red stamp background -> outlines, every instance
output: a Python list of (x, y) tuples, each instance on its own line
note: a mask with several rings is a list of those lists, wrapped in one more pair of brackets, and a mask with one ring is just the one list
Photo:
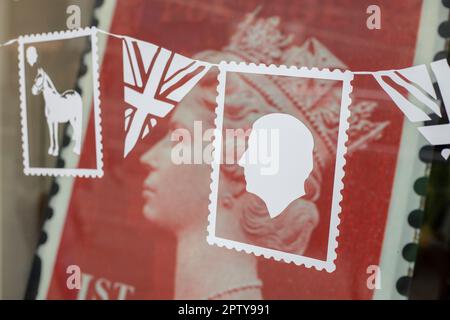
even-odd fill
[[(83, 272), (94, 277), (87, 290), (87, 299), (100, 298), (94, 282), (102, 277), (113, 283), (125, 283), (135, 287), (135, 292), (127, 297), (131, 299), (172, 299), (174, 289), (175, 240), (172, 236), (149, 223), (141, 212), (144, 202), (141, 195), (142, 185), (146, 173), (138, 158), (161, 136), (155, 131), (150, 138), (140, 142), (130, 156), (123, 160), (123, 116), (122, 45), (120, 40), (110, 38), (101, 71), (101, 92), (104, 174), (103, 179), (76, 179), (47, 297), (51, 299), (74, 299), (78, 293), (66, 288), (67, 265), (78, 264)], [(382, 30), (371, 31), (366, 28), (366, 9), (373, 1), (356, 1), (346, 0), (322, 2), (312, 0), (296, 1), (168, 1), (122, 0), (117, 3), (111, 31), (151, 42), (189, 57), (208, 48), (218, 50), (227, 44), (237, 24), (258, 5), (262, 5), (261, 16), (280, 16), (282, 28), (295, 35), (295, 41), (300, 44), (310, 37), (315, 37), (324, 44), (352, 70), (376, 70), (409, 67), (413, 62), (422, 1), (378, 1), (383, 15)], [(368, 265), (379, 265), (387, 214), (395, 171), (403, 118), (395, 106), (370, 77), (357, 77), (353, 82), (353, 99), (362, 98), (377, 101), (379, 106), (373, 115), (374, 121), (391, 121), (381, 139), (370, 143), (368, 148), (352, 153), (347, 159), (343, 208), (340, 218), (336, 271), (331, 273), (263, 259), (258, 262), (259, 275), (264, 284), (263, 297), (269, 299), (300, 299), (309, 298), (328, 299), (370, 299), (374, 293), (366, 287)], [(95, 155), (83, 151), (80, 165), (90, 162)], [(118, 290), (112, 286), (106, 289), (110, 299), (117, 298)], [(200, 188), (210, 188), (206, 181)], [(90, 141), (86, 141), (86, 148), (90, 148)]]

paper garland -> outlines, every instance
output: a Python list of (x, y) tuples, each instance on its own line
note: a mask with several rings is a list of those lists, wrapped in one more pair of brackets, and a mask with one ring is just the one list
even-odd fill
[[(55, 176), (90, 177), (103, 177), (103, 162), (100, 105), (100, 90), (97, 43), (97, 32), (95, 27), (75, 30), (36, 35), (25, 36), (18, 38), (19, 76), (22, 140), (24, 172), (26, 175)], [(72, 125), (72, 138), (74, 145), (73, 152), (78, 155), (81, 153), (81, 146), (86, 124), (82, 121), (87, 118), (91, 102), (84, 103), (79, 93), (74, 90), (59, 91), (52, 80), (52, 75), (39, 67), (37, 45), (42, 42), (57, 41), (68, 41), (85, 37), (92, 49), (90, 55), (92, 70), (91, 84), (93, 95), (94, 130), (92, 135), (95, 140), (93, 149), (96, 159), (90, 168), (78, 168), (77, 166), (70, 168), (50, 168), (33, 164), (30, 158), (30, 146), (28, 127), (28, 105), (30, 96), (42, 95), (45, 106), (45, 117), (48, 124), (50, 137), (50, 146), (48, 150), (49, 156), (59, 157), (58, 136), (58, 123), (66, 123)], [(33, 83), (26, 83), (26, 73), (37, 68), (37, 73)]]
[[(249, 64), (232, 62), (228, 63), (222, 62), (219, 66), (219, 78), (216, 114), (216, 135), (214, 141), (214, 160), (212, 164), (210, 201), (209, 208), (207, 240), (209, 244), (245, 252), (268, 258), (273, 258), (278, 261), (282, 260), (287, 263), (293, 263), (309, 268), (313, 267), (319, 270), (325, 270), (331, 273), (336, 269), (335, 260), (337, 256), (336, 249), (338, 245), (337, 238), (339, 233), (338, 226), (340, 222), (341, 202), (343, 198), (341, 192), (344, 187), (343, 179), (345, 174), (344, 169), (347, 150), (348, 134), (350, 111), (351, 97), (353, 74), (347, 71), (343, 72), (339, 70), (330, 71), (325, 69), (324, 70), (290, 67), (292, 68)], [(323, 260), (296, 253), (277, 250), (220, 236), (216, 230), (218, 211), (218, 203), (220, 167), (219, 159), (223, 151), (222, 144), (223, 121), (225, 110), (226, 79), (228, 74), (239, 73), (258, 75), (269, 75), (275, 77), (284, 77), (294, 79), (311, 79), (332, 81), (341, 83), (342, 89), (339, 109), (338, 113), (339, 119), (336, 141), (336, 154), (334, 168), (333, 192), (331, 197), (330, 230), (327, 246), (326, 260)], [(287, 175), (283, 175), (283, 181)]]
[[(124, 72), (123, 76), (125, 101), (128, 106), (124, 113), (124, 118), (126, 137), (124, 143), (124, 157), (127, 157), (136, 145), (139, 139), (145, 138), (157, 124), (159, 119), (164, 118), (189, 92), (207, 72), (211, 68), (219, 65), (197, 60), (193, 60), (151, 43), (132, 38), (124, 35), (114, 34), (97, 28), (88, 28), (57, 33), (28, 36), (10, 40), (0, 45), (0, 47), (8, 46), (25, 39), (33, 38), (33, 42), (45, 41), (51, 35), (51, 40), (62, 40), (71, 38), (71, 35), (89, 32), (94, 38), (98, 32), (121, 39), (123, 43), (123, 56)], [(435, 76), (440, 88), (447, 115), (450, 111), (450, 77), (450, 70), (446, 59), (430, 63), (431, 72), (426, 64), (398, 70), (370, 71), (347, 71), (355, 76), (362, 75), (369, 75), (374, 77), (381, 87), (391, 98), (408, 120), (414, 123), (431, 120), (426, 110), (442, 118), (440, 103), (436, 98), (436, 93), (431, 81), (430, 73)], [(67, 173), (52, 169), (38, 168), (35, 173), (27, 164), (27, 145), (26, 128), (23, 128), (25, 174), (86, 176), (93, 177), (102, 175), (101, 166), (93, 169), (95, 173), (91, 174), (84, 169), (72, 169)], [(450, 144), (450, 123), (438, 125), (418, 127), (419, 132), (434, 146)], [(406, 90), (418, 103), (413, 103), (400, 92)], [(97, 139), (101, 142), (100, 118), (96, 125)], [(450, 149), (444, 148), (441, 153), (443, 158), (447, 159), (450, 155)], [(265, 65), (249, 64), (264, 74)], [(23, 61), (25, 53), (22, 48), (19, 53), (19, 58)], [(93, 78), (98, 80), (98, 71), (94, 70)], [(22, 111), (26, 109), (26, 101), (22, 100)], [(92, 42), (93, 50), (96, 51), (96, 43)], [(423, 105), (428, 109), (422, 110), (419, 105)], [(26, 120), (21, 123), (26, 127)], [(96, 113), (99, 118), (100, 109)], [(22, 114), (23, 120), (27, 114)], [(22, 99), (26, 93), (22, 92)], [(24, 89), (23, 82), (20, 87)]]
[(125, 158), (135, 146), (139, 138), (145, 138), (150, 131), (157, 123), (156, 119), (166, 117), (172, 110), (209, 70), (210, 66), (208, 63), (193, 60), (152, 44), (130, 38), (123, 38), (124, 96), (126, 104), (130, 106), (125, 112), (125, 122), (126, 134), (124, 152)]

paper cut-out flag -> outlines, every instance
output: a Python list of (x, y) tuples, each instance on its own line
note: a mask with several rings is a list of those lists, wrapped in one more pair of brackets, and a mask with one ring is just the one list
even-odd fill
[(128, 155), (136, 145), (137, 141), (146, 137), (153, 127), (157, 124), (158, 118), (164, 118), (189, 92), (207, 72), (210, 67), (208, 63), (190, 59), (153, 44), (129, 38), (124, 38), (123, 43), (124, 85), (124, 98), (127, 105), (125, 112), (125, 127), (126, 135), (124, 149), (124, 158)]
[[(380, 85), (391, 98), (410, 121), (414, 123), (431, 120), (430, 116), (417, 105), (409, 100), (392, 85), (393, 82), (398, 87), (407, 91), (411, 96), (415, 98), (419, 105), (423, 105), (438, 116), (442, 118), (440, 103), (438, 99), (430, 77), (430, 73), (426, 65), (421, 65), (405, 69), (374, 72), (373, 75)], [(446, 114), (450, 116), (450, 85), (450, 69), (446, 59), (431, 62), (431, 69), (435, 77), (440, 89)], [(450, 144), (450, 123), (419, 127), (418, 129), (430, 144), (435, 145), (446, 145)], [(449, 152), (445, 152), (441, 154), (446, 160), (449, 156)]]

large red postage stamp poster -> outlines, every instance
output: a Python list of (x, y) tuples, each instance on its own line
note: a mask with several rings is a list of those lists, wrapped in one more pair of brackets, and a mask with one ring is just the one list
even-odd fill
[[(100, 72), (103, 140), (104, 177), (100, 179), (75, 179), (60, 239), (49, 239), (58, 243), (54, 264), (47, 284), (48, 289), (41, 297), (51, 299), (169, 299), (176, 298), (205, 299), (232, 288), (250, 286), (257, 278), (261, 286), (261, 297), (267, 299), (371, 299), (375, 292), (367, 287), (368, 266), (379, 265), (402, 131), (403, 116), (372, 77), (356, 77), (352, 82), (353, 87), (347, 161), (337, 250), (336, 269), (333, 273), (257, 257), (209, 245), (206, 241), (210, 168), (205, 164), (177, 167), (167, 161), (158, 161), (158, 168), (148, 168), (144, 157), (171, 129), (170, 116), (166, 119), (124, 159), (123, 148), (125, 133), (123, 119), (125, 109), (122, 74), (122, 43), (119, 39), (109, 38)], [(273, 57), (279, 64), (347, 70), (379, 70), (404, 68), (413, 65), (422, 6), (422, 1), (385, 1), (380, 4), (383, 16), (383, 33), (366, 27), (368, 1), (343, 0), (330, 2), (285, 0), (281, 1), (211, 1), (199, 2), (128, 0), (117, 2), (110, 31), (150, 42), (186, 56), (217, 63), (221, 60), (230, 61), (241, 53), (241, 61), (250, 62), (247, 57), (260, 54), (258, 62), (270, 64)], [(317, 82), (308, 87), (316, 94), (305, 98), (302, 102), (306, 108), (326, 110), (333, 97), (333, 88)], [(324, 198), (331, 193), (321, 186), (319, 177), (317, 189), (307, 206), (326, 222), (327, 202)], [(305, 255), (318, 256), (325, 244), (323, 235), (329, 226), (320, 222), (311, 235), (310, 244), (305, 250)], [(184, 122), (200, 120), (210, 116), (192, 112), (200, 102), (189, 96), (178, 106)], [(67, 289), (67, 267), (71, 265), (78, 265), (83, 275), (81, 291)], [(158, 181), (157, 196), (151, 199), (142, 195), (150, 170), (154, 170)], [(267, 52), (238, 42), (247, 36), (263, 36)], [(324, 162), (320, 175), (327, 176), (327, 159), (333, 156), (333, 150), (324, 148), (319, 155)], [(92, 154), (82, 152), (81, 163), (91, 161)], [(323, 121), (323, 130), (335, 130), (334, 124)], [(216, 81), (217, 77), (212, 75), (205, 80)], [(216, 82), (199, 84), (215, 87)], [(253, 21), (246, 19), (253, 13)]]

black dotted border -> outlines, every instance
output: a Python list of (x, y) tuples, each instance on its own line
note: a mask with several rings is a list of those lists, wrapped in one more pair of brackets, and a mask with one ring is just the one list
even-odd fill
[[(419, 159), (426, 164), (426, 168), (425, 175), (417, 179), (413, 186), (414, 192), (421, 197), (420, 208), (416, 209), (409, 213), (407, 220), (410, 227), (414, 228), (414, 236), (412, 242), (406, 244), (402, 250), (402, 258), (410, 264), (406, 275), (399, 278), (396, 283), (396, 288), (398, 293), (403, 296), (408, 297), (413, 275), (414, 265), (417, 255), (419, 244), (420, 229), (423, 221), (425, 204), (425, 198), (427, 190), (428, 179), (432, 164), (433, 163), (446, 161), (441, 156), (442, 149), (450, 147), (450, 145), (440, 146), (424, 145), (419, 152)], [(446, 48), (435, 55), (433, 60), (449, 59), (448, 43), (450, 36), (450, 20), (441, 23), (437, 29), (439, 36), (446, 39)], [(429, 115), (432, 120), (425, 122), (425, 126), (434, 125), (441, 123), (448, 123), (448, 118), (450, 115), (446, 115), (445, 109), (441, 105), (441, 111), (444, 116), (440, 118), (435, 114)], [(439, 100), (442, 100), (441, 92), (437, 83), (433, 84)], [(450, 8), (450, 0), (442, 0), (443, 7)]]
[[(24, 299), (27, 300), (36, 300), (41, 278), (41, 272), (42, 264), (41, 259), (37, 253), (35, 253), (33, 260), (32, 266), (28, 281)], [(79, 80), (88, 72), (88, 68), (84, 61), (85, 56), (91, 52), (92, 48), (90, 39), (86, 39), (86, 46), (82, 53), (79, 70), (77, 76), (77, 80), (74, 89), (81, 95), (83, 94)], [(45, 221), (52, 219), (54, 212), (53, 208), (49, 205), (53, 197), (56, 196), (59, 191), (59, 185), (56, 177), (53, 176), (46, 207), (44, 211), (45, 217), (44, 215)], [(91, 18), (91, 27), (98, 27), (99, 21), (96, 15), (99, 8), (104, 4), (104, 0), (96, 0), (94, 7), (93, 14)], [(68, 124), (65, 124), (63, 131), (63, 140), (61, 150), (65, 148), (70, 144), (71, 140), (70, 136), (68, 134)], [(38, 244), (38, 247), (46, 243), (48, 239), (47, 231), (42, 230)], [(61, 151), (56, 161), (56, 168), (65, 168), (65, 162), (61, 155)]]

